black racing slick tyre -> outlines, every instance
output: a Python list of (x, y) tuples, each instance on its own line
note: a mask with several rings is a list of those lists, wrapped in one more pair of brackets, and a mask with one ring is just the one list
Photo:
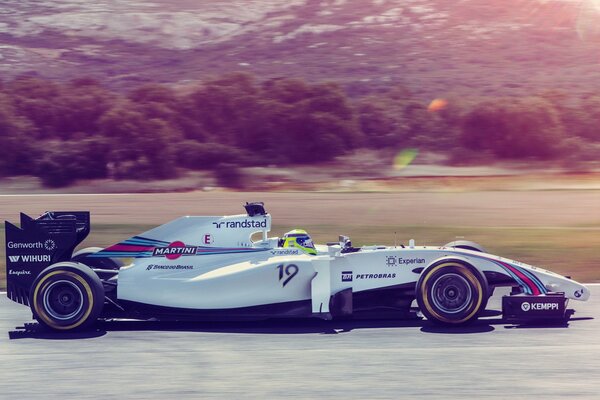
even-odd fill
[(476, 251), (484, 253), (487, 253), (487, 251), (484, 247), (477, 243), (471, 241), (461, 240), (457, 240), (459, 241), (454, 241), (446, 244), (442, 247), (452, 247), (456, 248), (469, 250)]
[(30, 304), (34, 318), (43, 326), (58, 331), (81, 330), (89, 327), (98, 319), (104, 304), (104, 289), (99, 277), (88, 267), (82, 264), (70, 262), (62, 262), (50, 266), (41, 272), (33, 283), (30, 295)]
[(464, 325), (474, 321), (485, 308), (489, 297), (487, 281), (484, 275), (471, 265), (459, 260), (443, 260), (429, 266), (422, 274), (417, 284), (416, 293), (417, 302), (422, 313), (431, 322), (440, 325), (449, 325), (453, 326)]

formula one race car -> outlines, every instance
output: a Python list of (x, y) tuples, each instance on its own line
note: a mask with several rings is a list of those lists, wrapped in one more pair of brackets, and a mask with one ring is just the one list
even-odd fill
[[(406, 246), (375, 246), (353, 247), (348, 237), (340, 236), (338, 242), (315, 246), (305, 231), (295, 230), (280, 238), (268, 238), (272, 220), (262, 203), (246, 203), (244, 215), (209, 217), (182, 217), (106, 248), (88, 248), (73, 252), (90, 231), (89, 212), (46, 212), (35, 220), (22, 213), (20, 228), (6, 221), (7, 296), (14, 301), (29, 306), (40, 325), (63, 331), (88, 327), (99, 319), (125, 318), (169, 320), (250, 320), (288, 317), (349, 318), (374, 317), (415, 318), (417, 309), (411, 306), (415, 298), (421, 314), (434, 323), (449, 325), (462, 325), (475, 320), (482, 314), (495, 287), (512, 286), (512, 294), (502, 297), (503, 316), (506, 321), (528, 321), (569, 318), (566, 309), (568, 299), (586, 301), (591, 294), (586, 287), (566, 277), (535, 267), (489, 254), (475, 243), (462, 241), (450, 243), (442, 247), (416, 247), (413, 240)], [(263, 234), (253, 242), (253, 234)]]

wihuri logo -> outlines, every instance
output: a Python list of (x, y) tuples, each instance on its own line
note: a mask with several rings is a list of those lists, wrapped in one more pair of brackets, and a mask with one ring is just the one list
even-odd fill
[(159, 247), (155, 248), (153, 252), (153, 256), (163, 256), (170, 260), (175, 260), (182, 256), (191, 256), (196, 255), (197, 251), (197, 246), (186, 246), (182, 241), (176, 241), (171, 243), (166, 247)]
[(51, 256), (49, 255), (9, 255), (8, 257), (10, 262), (12, 263), (16, 263), (20, 261), (24, 263), (33, 263), (50, 262), (51, 260)]

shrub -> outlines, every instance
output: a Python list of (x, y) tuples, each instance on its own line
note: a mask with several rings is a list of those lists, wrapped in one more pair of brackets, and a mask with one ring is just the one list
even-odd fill
[(66, 186), (78, 179), (92, 179), (103, 178), (107, 176), (107, 172), (106, 143), (100, 140), (92, 139), (88, 139), (75, 143), (53, 142), (45, 144), (43, 150), (40, 151), (41, 157), (38, 161), (36, 167), (36, 174), (42, 181), (45, 186), (54, 187), (59, 187)]
[(495, 101), (488, 101), (478, 105), (466, 116), (463, 124), (461, 141), (465, 147), (475, 150), (489, 150), (498, 157), (516, 159), (529, 157), (543, 159), (547, 159), (558, 155), (564, 136), (564, 129), (553, 106), (545, 100), (538, 98), (528, 98), (524, 99), (507, 99)]
[(224, 187), (240, 189), (245, 187), (244, 174), (236, 165), (224, 163), (218, 165), (214, 170), (215, 177), (218, 185)]

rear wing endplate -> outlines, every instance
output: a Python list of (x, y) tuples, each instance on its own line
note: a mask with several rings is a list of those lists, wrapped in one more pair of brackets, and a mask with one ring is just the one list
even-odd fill
[(21, 304), (29, 305), (29, 291), (35, 279), (44, 268), (57, 262), (70, 260), (75, 247), (86, 238), (90, 230), (90, 213), (86, 211), (54, 211), (45, 213), (34, 219), (23, 213), (20, 214), (20, 228), (9, 222), (5, 222), (7, 297)]

